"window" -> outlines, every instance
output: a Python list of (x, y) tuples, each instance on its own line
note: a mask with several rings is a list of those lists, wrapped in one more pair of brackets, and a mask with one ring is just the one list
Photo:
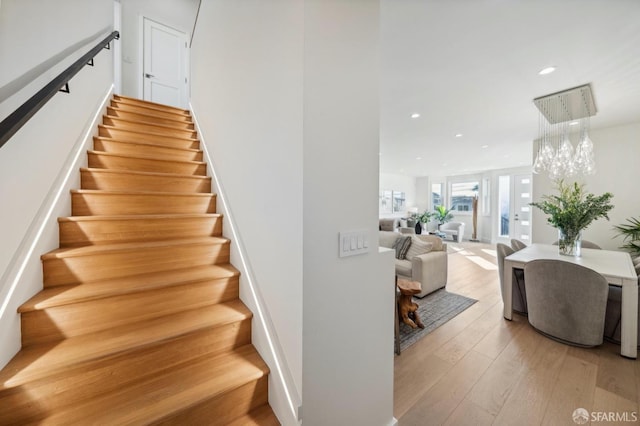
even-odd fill
[(457, 212), (473, 212), (473, 201), (475, 197), (477, 197), (479, 189), (479, 181), (470, 181), (468, 182), (452, 183), (451, 188), (451, 210)]
[(509, 237), (510, 208), (510, 176), (499, 176), (498, 185), (498, 189), (499, 193), (498, 197), (499, 211), (500, 214), (499, 219), (499, 237)]
[(443, 204), (442, 195), (442, 183), (438, 183), (436, 184), (432, 184), (431, 204), (432, 210), (436, 210), (434, 209), (439, 205)]

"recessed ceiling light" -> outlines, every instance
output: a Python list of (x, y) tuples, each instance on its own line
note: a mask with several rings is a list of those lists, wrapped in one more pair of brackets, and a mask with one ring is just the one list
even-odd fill
[(481, 148), (485, 149), (489, 147), (489, 145), (482, 145)]
[(463, 134), (459, 133), (458, 133), (454, 135), (456, 136), (454, 137), (459, 138), (463, 136)]
[(421, 157), (416, 157), (416, 160), (420, 160), (423, 158)]
[(544, 68), (537, 73), (540, 75), (547, 75), (555, 71), (557, 67), (551, 66), (548, 67)]
[(420, 116), (420, 114), (418, 113), (413, 113), (412, 115), (411, 113), (411, 118), (419, 118)]
[(579, 121), (573, 121), (569, 123), (570, 126), (574, 126), (579, 124)]

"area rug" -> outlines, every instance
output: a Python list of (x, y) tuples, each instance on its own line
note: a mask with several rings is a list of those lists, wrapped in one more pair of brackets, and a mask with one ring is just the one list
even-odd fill
[(478, 301), (477, 300), (453, 293), (448, 292), (443, 288), (432, 293), (421, 299), (417, 298), (412, 299), (419, 305), (418, 311), (419, 315), (425, 327), (424, 329), (413, 329), (400, 321), (400, 343), (401, 351), (403, 351), (414, 343), (459, 314)]

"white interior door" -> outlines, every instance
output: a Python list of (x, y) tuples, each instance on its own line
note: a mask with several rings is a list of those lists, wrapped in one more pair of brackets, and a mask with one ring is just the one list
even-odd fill
[(528, 244), (531, 242), (531, 206), (528, 204), (532, 202), (531, 195), (531, 175), (514, 175), (514, 198), (513, 231), (511, 237), (522, 241)]
[(144, 17), (143, 50), (144, 54), (143, 67), (143, 99), (186, 109), (186, 57), (187, 39), (186, 34)]

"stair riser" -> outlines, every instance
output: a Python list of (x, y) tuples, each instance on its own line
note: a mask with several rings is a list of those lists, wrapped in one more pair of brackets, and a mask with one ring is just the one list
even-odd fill
[(152, 102), (134, 98), (122, 97), (123, 96), (114, 95), (114, 100), (119, 101), (117, 102), (133, 105), (137, 105), (149, 108), (160, 111), (165, 111), (184, 115), (188, 115), (188, 111), (183, 109), (167, 105), (159, 104)]
[(156, 290), (105, 298), (55, 307), (37, 311), (26, 312), (22, 314), (22, 340), (24, 345), (28, 345), (54, 341), (146, 320), (227, 301), (238, 297), (238, 282), (237, 278), (212, 284), (208, 282), (201, 282), (163, 288)]
[(157, 426), (161, 425), (166, 426), (174, 425), (179, 426), (183, 425), (208, 424), (212, 419), (216, 419), (216, 424), (225, 425), (230, 423), (236, 418), (246, 414), (253, 409), (267, 403), (268, 397), (268, 375), (251, 382), (217, 397), (200, 403), (169, 418), (164, 419), (153, 423)]
[(127, 220), (112, 219), (81, 221), (59, 221), (60, 247), (78, 246), (96, 244), (151, 241), (208, 236), (222, 236), (222, 217), (215, 216), (213, 217), (195, 217), (155, 218), (143, 217), (138, 220), (127, 219)]
[(200, 151), (190, 151), (166, 147), (134, 143), (114, 141), (109, 141), (102, 139), (94, 139), (94, 150), (120, 154), (124, 155), (143, 156), (170, 160), (193, 161), (203, 161), (203, 153)]
[(194, 130), (194, 124), (190, 122), (183, 120), (164, 118), (149, 114), (127, 111), (117, 107), (107, 106), (107, 115), (119, 118), (130, 120), (139, 121), (173, 127), (185, 130)]
[[(23, 388), (0, 391), (0, 424), (25, 423), (35, 420), (49, 412), (110, 392), (116, 391), (132, 383), (138, 382), (179, 365), (195, 360), (203, 356), (211, 356), (250, 343), (251, 335), (251, 318), (218, 327), (208, 328), (174, 338), (169, 341), (121, 354), (86, 362), (55, 376), (30, 383)], [(31, 399), (27, 398), (26, 402), (22, 391), (27, 387), (30, 394), (47, 396), (38, 400), (38, 406), (34, 407)], [(27, 413), (27, 416), (16, 418), (16, 412)]]
[(130, 130), (111, 127), (106, 127), (99, 124), (99, 136), (126, 141), (138, 142), (157, 143), (165, 145), (169, 143), (183, 144), (185, 141), (190, 142), (195, 142), (187, 138), (181, 138), (173, 136), (169, 136), (158, 134), (143, 133)]
[(145, 250), (109, 252), (74, 257), (45, 259), (43, 261), (44, 287), (73, 284), (152, 272), (158, 272), (204, 265), (229, 263), (229, 242), (224, 243), (199, 244), (176, 246), (144, 248)]
[(92, 152), (88, 152), (88, 166), (91, 168), (103, 168), (107, 169), (148, 172), (166, 173), (197, 176), (206, 176), (206, 163), (195, 163), (174, 161), (134, 158), (116, 155), (108, 155)]
[(103, 119), (103, 124), (107, 126), (113, 126), (119, 129), (126, 129), (141, 132), (147, 132), (154, 133), (181, 138), (197, 138), (197, 133), (192, 130), (177, 129), (172, 127), (168, 127), (142, 123), (140, 122), (131, 122), (126, 120), (104, 116)]
[(167, 141), (159, 140), (155, 140), (152, 142), (144, 142), (136, 141), (125, 139), (113, 139), (108, 137), (98, 136), (94, 136), (94, 145), (96, 140), (123, 142), (143, 144), (155, 146), (159, 147), (163, 147), (179, 149), (193, 149), (198, 150), (200, 145), (198, 140), (187, 140), (175, 139)]
[(116, 191), (144, 191), (167, 192), (186, 193), (190, 192), (195, 193), (211, 193), (211, 178), (207, 177), (190, 177), (175, 175), (149, 175), (123, 172), (119, 173), (103, 172), (95, 170), (81, 170), (81, 189)]
[(129, 103), (123, 101), (111, 100), (111, 106), (120, 110), (130, 112), (139, 113), (147, 115), (152, 115), (156, 117), (182, 121), (187, 122), (191, 122), (191, 118), (190, 115), (183, 113), (178, 113), (167, 111), (163, 111), (152, 108), (146, 107), (141, 105), (137, 105)]
[(110, 215), (162, 214), (216, 213), (216, 195), (187, 195), (155, 194), (89, 193), (72, 193), (72, 216)]

